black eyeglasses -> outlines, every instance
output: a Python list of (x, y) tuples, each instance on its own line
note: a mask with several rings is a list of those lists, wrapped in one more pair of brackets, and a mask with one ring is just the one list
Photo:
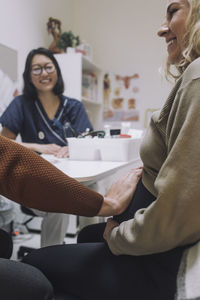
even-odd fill
[(38, 76), (42, 74), (43, 70), (44, 69), (46, 73), (50, 74), (54, 72), (55, 71), (55, 67), (54, 64), (49, 63), (43, 66), (39, 65), (34, 65), (31, 70), (31, 72), (34, 76)]

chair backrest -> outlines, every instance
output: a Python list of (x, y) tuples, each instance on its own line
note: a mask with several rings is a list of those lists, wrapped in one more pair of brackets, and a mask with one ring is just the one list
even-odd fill
[(11, 257), (13, 248), (13, 244), (12, 239), (10, 234), (2, 229), (0, 229), (0, 246), (1, 244), (0, 251), (0, 258), (5, 258), (9, 259)]
[(36, 214), (30, 209), (22, 205), (20, 207), (22, 212), (25, 214), (32, 216), (36, 216)]

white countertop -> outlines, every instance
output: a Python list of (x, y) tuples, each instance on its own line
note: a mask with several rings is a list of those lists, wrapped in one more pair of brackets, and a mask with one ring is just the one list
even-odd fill
[(71, 160), (67, 158), (56, 158), (55, 156), (51, 155), (42, 154), (41, 156), (45, 159), (47, 160), (64, 173), (69, 176), (87, 185), (88, 185), (107, 176), (124, 167), (135, 162), (139, 161), (139, 159), (134, 159), (133, 161), (123, 162), (101, 161), (102, 160), (96, 161), (87, 161)]

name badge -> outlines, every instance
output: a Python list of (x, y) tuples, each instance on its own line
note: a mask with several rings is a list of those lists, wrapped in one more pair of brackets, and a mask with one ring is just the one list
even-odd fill
[(39, 139), (42, 140), (46, 137), (45, 136), (43, 132), (41, 131), (39, 131), (38, 134)]

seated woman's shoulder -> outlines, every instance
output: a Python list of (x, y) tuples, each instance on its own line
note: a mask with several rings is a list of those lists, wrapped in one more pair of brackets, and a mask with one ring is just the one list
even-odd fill
[(21, 94), (19, 95), (18, 95), (14, 98), (15, 100), (19, 101), (24, 98), (26, 98)]
[(194, 79), (200, 78), (200, 57), (196, 59), (192, 62), (190, 64), (185, 71), (183, 75), (183, 82), (186, 83), (187, 83)]
[(11, 105), (17, 107), (21, 108), (22, 107), (26, 107), (31, 105), (31, 106), (33, 105), (31, 100), (31, 102), (29, 101), (27, 101), (27, 97), (26, 97), (22, 94), (23, 95), (19, 95), (14, 98), (11, 102)]
[(66, 97), (68, 100), (68, 104), (70, 104), (72, 106), (82, 106), (83, 105), (81, 101), (77, 99), (68, 97)]

